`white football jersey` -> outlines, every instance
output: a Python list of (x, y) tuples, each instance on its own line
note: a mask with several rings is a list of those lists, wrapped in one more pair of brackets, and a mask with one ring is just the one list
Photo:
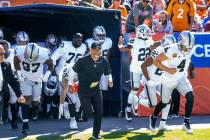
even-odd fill
[(61, 74), (60, 73), (64, 66), (68, 65), (67, 64), (76, 62), (78, 59), (79, 58), (83, 56), (85, 54), (86, 50), (86, 46), (83, 42), (82, 45), (80, 47), (76, 48), (72, 45), (72, 41), (63, 41), (60, 45), (58, 49), (56, 50), (55, 51), (52, 55), (51, 59), (52, 59), (55, 66), (56, 63), (56, 59), (57, 61), (59, 59), (58, 63), (55, 69), (57, 74)]
[[(151, 80), (157, 82), (155, 83), (160, 84), (161, 80), (161, 76), (163, 71), (158, 68), (153, 64), (151, 66), (147, 67), (148, 73), (149, 76)], [(153, 59), (153, 60), (160, 54), (164, 52), (164, 48), (161, 46), (158, 47), (152, 51), (150, 57), (154, 58)]]
[(67, 64), (63, 69), (62, 72), (65, 79), (68, 80), (68, 85), (73, 85), (75, 81), (76, 83), (78, 80), (78, 76), (75, 72), (75, 75), (70, 74), (71, 71), (73, 71), (73, 68), (72, 70), (74, 63), (69, 63), (71, 64)]
[(191, 60), (191, 56), (190, 54), (186, 55), (183, 54), (178, 47), (178, 44), (171, 44), (173, 45), (168, 45), (164, 50), (164, 54), (169, 58), (161, 63), (164, 63), (162, 64), (169, 68), (176, 68), (177, 72), (174, 74), (170, 74), (164, 71), (162, 77), (163, 75), (163, 79), (167, 81), (175, 81), (179, 80), (182, 76), (186, 76), (186, 72), (189, 66), (189, 64)]
[[(101, 52), (101, 56), (103, 56), (105, 58), (109, 57), (108, 56), (109, 49), (112, 47), (112, 42), (111, 38), (106, 37), (104, 43), (102, 45)], [(90, 38), (85, 41), (89, 49), (90, 49), (93, 42), (95, 42), (97, 41), (92, 38)]]
[(49, 59), (50, 51), (48, 49), (39, 47), (39, 56), (37, 60), (36, 61), (36, 62), (31, 63), (27, 62), (27, 61), (24, 56), (24, 51), (26, 47), (27, 46), (18, 46), (20, 47), (16, 47), (15, 52), (15, 56), (17, 56), (21, 62), (20, 63), (21, 70), (24, 75), (28, 81), (29, 80), (39, 82), (43, 81), (41, 79), (41, 78), (43, 74), (43, 64)]
[(10, 53), (7, 59), (5, 59), (5, 63), (6, 62), (10, 63), (13, 73), (15, 71), (14, 64), (14, 49), (9, 49)]
[(146, 40), (144, 40), (137, 38), (134, 40), (130, 40), (129, 45), (133, 46), (132, 47), (130, 51), (131, 53), (132, 61), (131, 59), (130, 70), (131, 72), (142, 73), (141, 66), (141, 65), (144, 61), (145, 60), (149, 57), (149, 49), (152, 44), (153, 44), (153, 40), (152, 39)]

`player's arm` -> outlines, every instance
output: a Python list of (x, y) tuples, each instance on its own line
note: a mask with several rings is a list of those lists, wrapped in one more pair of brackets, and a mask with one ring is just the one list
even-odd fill
[(177, 73), (176, 72), (176, 68), (169, 68), (162, 64), (162, 61), (164, 61), (168, 59), (168, 57), (163, 53), (161, 53), (158, 57), (153, 60), (153, 64), (158, 68), (171, 74)]
[(64, 75), (63, 73), (62, 76), (62, 85), (61, 83), (62, 87), (60, 99), (60, 103), (63, 104), (65, 101), (66, 93), (68, 92), (69, 88), (68, 84), (68, 80)]
[(147, 67), (151, 66), (153, 63), (153, 59), (154, 58), (150, 57), (148, 58), (143, 62), (141, 66), (142, 72), (144, 76), (147, 80), (148, 82), (150, 80), (150, 76), (149, 78)]
[(149, 49), (151, 50), (149, 51), (152, 51), (157, 48), (157, 47), (161, 45), (161, 42), (159, 41), (155, 42), (154, 41), (153, 45), (151, 45)]
[(58, 47), (52, 55), (51, 58), (53, 62), (54, 65), (56, 65), (56, 61), (61, 57), (64, 55), (65, 55), (66, 51), (65, 53), (64, 47), (64, 43), (60, 43), (59, 45), (59, 49)]
[(46, 59), (45, 63), (48, 67), (48, 70), (52, 72), (53, 72), (54, 68), (53, 61), (51, 58), (47, 60)]
[(14, 58), (14, 66), (17, 71), (20, 70), (21, 70), (20, 63), (21, 62), (18, 57), (18, 56), (15, 55)]

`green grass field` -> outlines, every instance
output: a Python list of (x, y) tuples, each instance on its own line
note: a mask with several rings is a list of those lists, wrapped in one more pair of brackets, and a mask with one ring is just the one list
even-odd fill
[[(153, 133), (150, 131), (129, 131), (121, 132), (123, 131), (118, 132), (114, 132), (102, 133), (103, 140), (210, 140), (210, 129), (195, 129), (193, 135), (188, 134), (187, 135), (185, 131), (180, 130), (176, 130), (165, 132), (159, 132)], [(65, 139), (72, 140), (91, 140), (90, 136), (91, 136), (90, 132), (89, 134), (74, 134), (68, 135), (64, 137), (58, 135), (54, 136), (42, 136), (34, 138), (26, 138), (23, 140), (61, 140)]]

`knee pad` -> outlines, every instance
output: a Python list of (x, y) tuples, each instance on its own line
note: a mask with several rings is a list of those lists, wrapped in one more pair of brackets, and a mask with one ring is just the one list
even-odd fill
[(128, 96), (128, 104), (133, 104), (134, 101), (136, 97), (135, 98), (136, 94), (135, 95), (136, 91), (131, 91), (131, 92)]
[(186, 99), (189, 100), (194, 101), (194, 96), (192, 91), (188, 92), (187, 92), (185, 96)]

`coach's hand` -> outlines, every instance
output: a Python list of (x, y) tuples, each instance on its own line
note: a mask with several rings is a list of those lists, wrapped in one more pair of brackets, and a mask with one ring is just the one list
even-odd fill
[(25, 103), (25, 98), (23, 96), (19, 96), (21, 97), (17, 98), (17, 102), (20, 103)]

